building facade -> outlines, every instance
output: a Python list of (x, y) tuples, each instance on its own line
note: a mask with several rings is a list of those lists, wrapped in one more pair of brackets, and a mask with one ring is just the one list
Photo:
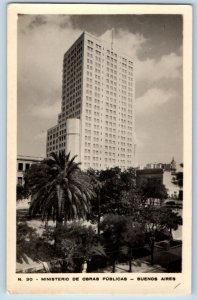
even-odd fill
[(135, 120), (134, 99), (135, 95), (134, 78), (134, 64), (133, 59), (123, 54), (111, 45), (100, 40), (88, 33), (84, 32), (74, 43), (64, 55), (63, 68), (62, 93), (61, 112), (58, 116), (58, 124), (48, 130), (46, 150), (47, 156), (52, 152), (56, 152), (64, 150), (72, 155), (78, 155), (78, 159), (82, 164), (82, 168), (86, 169), (90, 167), (97, 169), (104, 169), (108, 167), (119, 166), (124, 169), (135, 165)]
[(157, 182), (158, 184), (162, 185), (163, 183), (163, 176), (164, 172), (162, 168), (151, 168), (153, 169), (149, 169), (137, 170), (136, 173), (136, 183), (137, 187), (140, 187), (147, 183), (149, 181)]
[(169, 163), (147, 163), (145, 167), (145, 169), (156, 169), (161, 168), (165, 171), (170, 171), (173, 175), (176, 171), (176, 162), (174, 158), (175, 157), (172, 157), (172, 161)]
[(24, 183), (24, 177), (25, 171), (27, 171), (30, 167), (32, 164), (39, 163), (39, 162), (44, 159), (39, 157), (25, 156), (20, 155), (18, 156), (17, 157), (17, 175), (16, 173), (17, 179), (17, 184), (19, 185), (23, 185)]
[(163, 183), (165, 186), (167, 190), (169, 198), (172, 199), (182, 199), (183, 195), (183, 193), (182, 188), (178, 186), (179, 185), (175, 183), (175, 177), (177, 169), (176, 162), (174, 158), (173, 156), (172, 159), (170, 163), (147, 163), (143, 171), (146, 170), (152, 170), (153, 173), (155, 169), (156, 170), (161, 169), (163, 170)]

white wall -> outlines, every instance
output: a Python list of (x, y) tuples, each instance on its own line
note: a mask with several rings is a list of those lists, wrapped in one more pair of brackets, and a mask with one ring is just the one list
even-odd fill
[(166, 187), (168, 190), (168, 192), (169, 196), (174, 195), (176, 191), (177, 197), (179, 194), (179, 190), (181, 189), (177, 186), (179, 185), (176, 185), (171, 182), (174, 175), (173, 174), (172, 176), (170, 171), (164, 171), (163, 178), (163, 182)]
[(80, 120), (78, 119), (74, 119), (67, 119), (67, 124), (66, 129), (67, 127), (66, 140), (66, 153), (69, 153), (70, 151), (70, 158), (71, 158), (75, 155), (77, 155), (77, 157), (75, 160), (76, 162), (80, 162)]

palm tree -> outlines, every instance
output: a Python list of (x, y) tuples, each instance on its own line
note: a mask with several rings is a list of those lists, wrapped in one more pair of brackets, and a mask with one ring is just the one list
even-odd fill
[(92, 185), (90, 184), (89, 177), (83, 173), (79, 167), (80, 163), (74, 162), (76, 155), (70, 160), (70, 152), (67, 156), (63, 151), (58, 154), (52, 152), (50, 157), (45, 159), (39, 164), (33, 165), (28, 171), (25, 177), (26, 185), (31, 189), (32, 199), (29, 211), (31, 217), (41, 213), (42, 220), (48, 221), (49, 218), (53, 218), (56, 223), (56, 227), (57, 227), (67, 221), (76, 219), (85, 218), (90, 209), (90, 200), (94, 195), (94, 191)]

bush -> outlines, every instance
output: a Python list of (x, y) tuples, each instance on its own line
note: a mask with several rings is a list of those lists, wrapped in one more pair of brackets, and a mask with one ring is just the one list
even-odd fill
[(91, 260), (95, 256), (102, 256), (102, 249), (101, 245), (99, 250), (98, 243), (98, 239), (96, 234), (92, 227), (87, 227), (76, 223), (66, 224), (59, 228), (56, 228), (54, 232), (48, 232), (46, 235), (48, 239), (50, 238), (55, 240), (54, 251), (54, 257), (58, 258), (57, 261), (57, 265), (53, 265), (53, 269), (61, 268), (61, 272), (74, 272), (78, 273), (82, 272), (83, 262)]

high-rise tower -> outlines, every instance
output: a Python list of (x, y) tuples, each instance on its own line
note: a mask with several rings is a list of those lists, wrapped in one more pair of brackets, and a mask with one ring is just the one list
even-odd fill
[(135, 130), (134, 114), (134, 72), (133, 59), (123, 54), (110, 43), (105, 43), (89, 33), (84, 32), (74, 43), (64, 55), (63, 68), (62, 95), (61, 112), (58, 117), (58, 124), (47, 131), (47, 156), (53, 151), (57, 152), (61, 150), (70, 151), (72, 155), (77, 154), (83, 169), (91, 168), (102, 169), (114, 166), (119, 166), (123, 168), (134, 166), (135, 146), (134, 134)]

